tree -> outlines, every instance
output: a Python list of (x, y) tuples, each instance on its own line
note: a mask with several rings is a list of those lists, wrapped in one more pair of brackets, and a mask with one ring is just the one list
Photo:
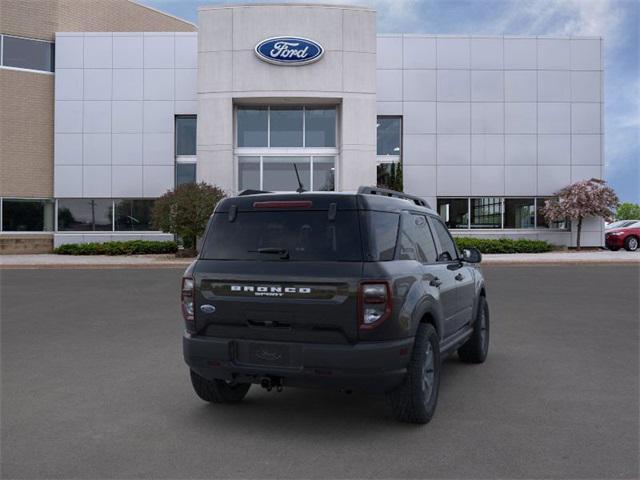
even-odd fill
[(622, 202), (616, 210), (616, 214), (615, 216), (616, 220), (640, 220), (640, 205), (629, 202)]
[(605, 181), (592, 178), (593, 179), (579, 181), (562, 189), (555, 194), (556, 198), (546, 201), (543, 210), (543, 214), (548, 221), (561, 221), (567, 218), (577, 222), (577, 249), (581, 249), (581, 232), (583, 219), (587, 217), (599, 217), (609, 221), (614, 217), (613, 209), (620, 203), (613, 189), (607, 185)]
[(208, 220), (218, 202), (225, 197), (225, 193), (217, 187), (202, 182), (179, 185), (174, 191), (169, 191), (155, 201), (152, 217), (152, 223), (154, 227), (165, 232), (176, 234), (182, 239), (185, 250), (195, 250), (197, 238), (203, 235)]

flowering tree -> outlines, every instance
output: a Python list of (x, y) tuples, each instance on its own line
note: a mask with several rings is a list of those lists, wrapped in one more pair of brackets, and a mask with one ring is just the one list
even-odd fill
[(153, 226), (163, 231), (179, 235), (182, 239), (185, 250), (195, 250), (197, 238), (203, 235), (209, 218), (218, 202), (225, 197), (224, 192), (217, 187), (202, 182), (179, 185), (174, 191), (169, 191), (155, 201), (152, 219)]
[(585, 217), (599, 217), (608, 221), (614, 218), (614, 210), (620, 202), (613, 189), (607, 185), (605, 181), (592, 178), (593, 179), (579, 181), (562, 189), (554, 195), (558, 198), (546, 201), (543, 210), (543, 214), (548, 221), (560, 221), (567, 218), (577, 222), (577, 250), (580, 246), (582, 222)]

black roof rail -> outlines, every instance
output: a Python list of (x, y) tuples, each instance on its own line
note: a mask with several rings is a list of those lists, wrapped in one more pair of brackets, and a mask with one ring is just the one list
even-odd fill
[(255, 190), (251, 189), (247, 189), (242, 191), (237, 195), (240, 196), (253, 195), (257, 194), (261, 194), (274, 193), (270, 191)]
[(428, 208), (431, 208), (429, 204), (423, 199), (419, 197), (396, 191), (388, 189), (381, 188), (369, 186), (360, 186), (357, 191), (358, 194), (366, 194), (384, 196), (402, 199), (410, 201), (416, 204), (416, 205)]

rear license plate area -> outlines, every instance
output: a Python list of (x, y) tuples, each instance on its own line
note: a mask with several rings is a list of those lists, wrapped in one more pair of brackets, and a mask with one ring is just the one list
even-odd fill
[(238, 344), (237, 355), (237, 362), (243, 364), (269, 366), (287, 367), (291, 366), (291, 347), (288, 345), (271, 343), (257, 342), (242, 342)]

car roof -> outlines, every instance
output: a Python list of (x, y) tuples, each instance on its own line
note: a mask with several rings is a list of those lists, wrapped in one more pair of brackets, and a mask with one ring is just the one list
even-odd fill
[(329, 210), (330, 204), (335, 203), (338, 210), (369, 210), (394, 212), (411, 211), (437, 215), (433, 209), (416, 204), (413, 200), (372, 194), (351, 192), (309, 192), (297, 193), (289, 192), (275, 193), (269, 192), (259, 193), (255, 192), (223, 199), (216, 208), (216, 213), (228, 212), (233, 206), (240, 211), (255, 211), (255, 203), (262, 203), (260, 210), (286, 209), (286, 206), (270, 207), (264, 202), (282, 202), (305, 201), (311, 202), (310, 210)]

